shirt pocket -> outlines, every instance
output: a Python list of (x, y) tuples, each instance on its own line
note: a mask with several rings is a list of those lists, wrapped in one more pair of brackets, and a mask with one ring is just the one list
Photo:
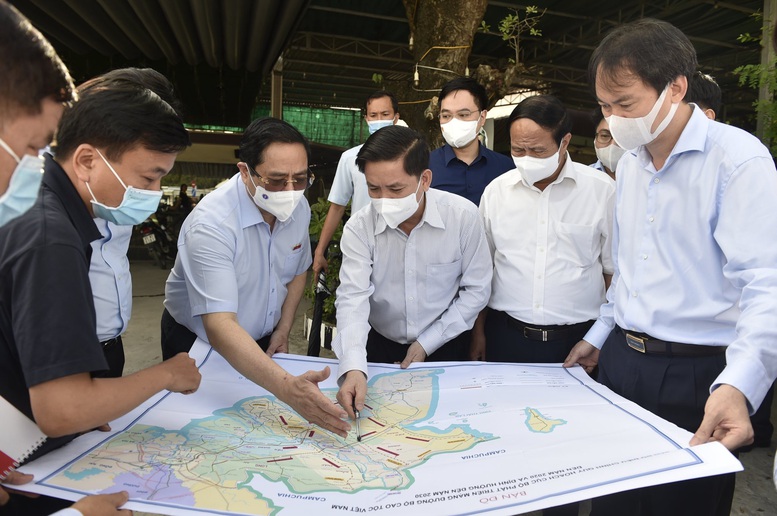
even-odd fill
[(562, 261), (581, 267), (586, 268), (590, 267), (598, 256), (595, 244), (595, 226), (557, 222), (555, 223), (557, 238), (557, 248), (558, 258)]
[(426, 297), (428, 302), (438, 302), (441, 300), (453, 300), (459, 289), (459, 281), (462, 275), (462, 260), (460, 259), (451, 263), (437, 264), (427, 264), (426, 292)]
[(299, 265), (303, 255), (303, 247), (300, 248), (288, 255), (285, 259), (283, 270), (283, 274), (281, 280), (284, 285), (289, 283), (296, 276)]

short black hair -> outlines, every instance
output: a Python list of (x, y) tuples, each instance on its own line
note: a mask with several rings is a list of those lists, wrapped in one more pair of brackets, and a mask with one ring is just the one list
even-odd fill
[(152, 151), (167, 153), (178, 153), (192, 144), (178, 112), (153, 89), (149, 87), (161, 79), (164, 85), (161, 91), (164, 96), (173, 89), (165, 77), (150, 69), (142, 70), (136, 69), (131, 74), (118, 70), (93, 78), (78, 87), (80, 100), (64, 111), (58, 128), (55, 155), (60, 160), (69, 157), (79, 145), (86, 143), (105, 149), (106, 158), (117, 160), (127, 151), (139, 146)]
[(720, 88), (714, 78), (698, 70), (693, 76), (689, 84), (688, 90), (684, 99), (687, 102), (693, 102), (703, 109), (712, 109), (717, 115), (720, 111), (720, 107), (722, 102), (722, 93)]
[(596, 108), (591, 111), (590, 116), (591, 121), (593, 122), (594, 127), (595, 129), (604, 118), (603, 112), (602, 112), (601, 108), (597, 106)]
[(364, 172), (367, 163), (393, 161), (403, 158), (403, 168), (408, 175), (419, 177), (429, 166), (429, 150), (425, 140), (421, 134), (410, 128), (395, 125), (381, 129), (370, 136), (359, 151), (356, 159), (356, 163), (360, 171)]
[(73, 81), (68, 70), (51, 45), (45, 38), (19, 11), (4, 0), (0, 0), (0, 122), (25, 114), (35, 115), (41, 113), (41, 102), (46, 98), (51, 98), (55, 101), (64, 103), (74, 101), (77, 96)]
[(386, 97), (390, 99), (393, 110), (395, 114), (399, 112), (399, 107), (397, 99), (393, 93), (385, 90), (378, 90), (369, 95), (365, 101), (364, 108), (364, 114), (366, 115), (370, 101)]
[(272, 143), (286, 143), (291, 144), (298, 143), (304, 146), (308, 161), (310, 163), (310, 148), (307, 140), (294, 126), (280, 119), (269, 117), (255, 119), (245, 130), (241, 139), (239, 150), (240, 160), (246, 163), (251, 174), (255, 175), (255, 168), (264, 162), (264, 152)]
[(660, 94), (668, 84), (680, 76), (685, 76), (689, 82), (697, 67), (696, 51), (684, 33), (669, 23), (651, 18), (644, 18), (631, 23), (618, 26), (606, 35), (594, 51), (589, 62), (588, 71), (589, 86), (595, 94), (597, 72), (602, 74), (605, 81), (617, 82), (621, 73), (626, 72), (632, 73)]
[(444, 98), (456, 91), (463, 90), (467, 91), (471, 93), (479, 110), (487, 109), (489, 101), (485, 87), (472, 78), (468, 77), (458, 77), (446, 83), (442, 88), (439, 95), (439, 103), (441, 104)]
[(172, 84), (162, 73), (150, 68), (146, 68), (126, 67), (128, 68), (114, 69), (100, 76), (105, 80), (123, 80), (135, 83), (147, 88), (155, 93), (171, 106), (178, 115), (183, 119), (183, 107), (181, 102), (176, 95)]
[(564, 105), (557, 97), (550, 95), (539, 95), (528, 97), (521, 101), (513, 110), (508, 119), (508, 127), (511, 127), (516, 120), (525, 118), (533, 121), (543, 128), (551, 132), (554, 139), (559, 146), (565, 135), (571, 132), (572, 126), (572, 121)]

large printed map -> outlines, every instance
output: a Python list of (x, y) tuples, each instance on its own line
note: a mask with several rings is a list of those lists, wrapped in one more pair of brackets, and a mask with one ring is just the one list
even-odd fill
[[(549, 365), (483, 364), (428, 364), (406, 370), (372, 365), (365, 410), (361, 413), (362, 442), (357, 442), (354, 431), (344, 439), (310, 425), (282, 402), (243, 378), (209, 347), (200, 343), (191, 352), (199, 357), (203, 379), (200, 390), (192, 396), (169, 394), (159, 397), (111, 426), (125, 429), (107, 438), (97, 433), (88, 434), (24, 468), (36, 474), (37, 491), (75, 499), (89, 493), (129, 490), (133, 509), (165, 514), (297, 514), (307, 511), (317, 515), (355, 512), (444, 514), (475, 513), (512, 514), (587, 497), (599, 491), (624, 489), (631, 482), (656, 483), (663, 476), (687, 477), (737, 469), (738, 463), (723, 450), (684, 448), (690, 436), (590, 382), (583, 372)], [(328, 361), (288, 356), (277, 361), (294, 374), (323, 367)], [(334, 401), (337, 388), (332, 379), (320, 387)]]

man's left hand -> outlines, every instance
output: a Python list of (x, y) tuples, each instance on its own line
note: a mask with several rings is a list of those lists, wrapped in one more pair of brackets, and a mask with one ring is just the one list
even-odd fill
[(288, 353), (288, 334), (279, 331), (275, 331), (271, 336), (267, 352), (267, 355), (271, 357), (276, 353)]
[(401, 369), (407, 369), (412, 362), (424, 362), (427, 356), (426, 352), (418, 341), (414, 341), (409, 347), (405, 358), (401, 364)]
[(706, 403), (703, 421), (690, 442), (691, 446), (702, 444), (707, 442), (718, 441), (731, 451), (753, 442), (754, 434), (749, 415), (745, 396), (737, 389), (730, 385), (724, 384), (713, 391)]

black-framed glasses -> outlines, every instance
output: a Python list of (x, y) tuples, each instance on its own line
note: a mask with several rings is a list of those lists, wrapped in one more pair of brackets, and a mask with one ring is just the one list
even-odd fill
[(291, 179), (285, 178), (264, 178), (255, 171), (250, 175), (257, 177), (267, 191), (280, 191), (285, 190), (288, 184), (291, 183), (294, 190), (303, 190), (312, 185), (315, 179), (315, 175), (309, 170), (304, 174), (295, 174)]
[(613, 138), (610, 132), (605, 130), (601, 130), (595, 134), (595, 142), (601, 145), (605, 145), (606, 146), (613, 142)]

